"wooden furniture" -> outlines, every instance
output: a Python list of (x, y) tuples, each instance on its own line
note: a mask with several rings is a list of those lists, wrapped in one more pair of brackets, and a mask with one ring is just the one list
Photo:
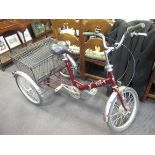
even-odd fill
[[(44, 23), (47, 22), (47, 18), (46, 20), (44, 19), (13, 19), (9, 20), (1, 20), (0, 23), (0, 35), (2, 35), (7, 32), (12, 31), (18, 31), (22, 32), (22, 34), (25, 42), (25, 39), (24, 34), (23, 34), (26, 28), (33, 22), (37, 22), (39, 21)], [(1, 54), (0, 57), (0, 63), (2, 66), (12, 61), (10, 55), (10, 50), (6, 52)], [(26, 46), (26, 41), (23, 45), (22, 43), (22, 46)], [(33, 42), (35, 40), (34, 38)], [(45, 35), (47, 35), (46, 33)]]
[(155, 66), (154, 68), (151, 75), (149, 82), (147, 86), (143, 97), (142, 96), (142, 100), (144, 100), (148, 97), (149, 98), (155, 99), (155, 89), (154, 90), (152, 90), (154, 85), (154, 89), (155, 87), (155, 84), (152, 83), (155, 82)]
[[(11, 20), (2, 20), (0, 23), (0, 35), (1, 35), (6, 32), (13, 30), (16, 30), (14, 31), (18, 30), (22, 32), (23, 33), (27, 27), (33, 20), (24, 20), (20, 19), (20, 20), (13, 19)], [(10, 52), (10, 50), (6, 52), (1, 54), (0, 56), (0, 60), (1, 64), (4, 64), (11, 61)]]
[[(68, 41), (70, 44), (69, 48), (70, 48), (71, 53), (72, 57), (77, 61), (79, 65), (80, 52), (81, 44), (80, 37), (81, 39), (80, 35), (81, 37), (80, 30), (80, 22), (79, 20), (71, 19), (54, 19), (56, 20), (52, 20), (53, 37), (58, 40), (61, 41)], [(79, 73), (79, 68), (78, 71)]]
[(60, 34), (57, 38), (58, 40), (63, 41), (70, 41), (71, 45), (73, 45), (80, 46), (80, 42), (79, 42), (78, 38), (70, 34), (66, 33), (62, 34)]
[[(77, 33), (78, 30), (79, 32), (80, 28), (79, 22), (75, 21), (77, 20), (71, 19), (56, 19), (52, 21), (53, 35), (54, 38), (58, 40), (64, 41), (68, 41), (67, 40), (71, 42), (72, 45), (80, 46), (79, 35)], [(71, 33), (68, 32), (71, 31)]]
[[(69, 40), (71, 43), (71, 45), (75, 45), (79, 47), (80, 47), (80, 52), (78, 57), (80, 57), (80, 76), (83, 80), (85, 77), (89, 77), (95, 79), (97, 79), (102, 78), (94, 75), (92, 75), (86, 72), (86, 66), (87, 62), (90, 62), (100, 66), (105, 66), (105, 62), (100, 60), (94, 59), (88, 58), (90, 57), (85, 56), (85, 51), (89, 48), (93, 50), (95, 50), (95, 46), (99, 46), (100, 48), (100, 50), (104, 50), (104, 47), (103, 47), (101, 38), (87, 39), (82, 33), (88, 31), (93, 32), (97, 29), (100, 29), (101, 32), (105, 34), (109, 32), (112, 26), (112, 20), (94, 19), (90, 20), (86, 19), (74, 20), (76, 19), (54, 19), (56, 20), (52, 20), (53, 36), (55, 39), (64, 41)], [(61, 32), (66, 29), (70, 29), (74, 30), (74, 34), (68, 34), (66, 30), (66, 33), (61, 33)], [(71, 56), (77, 57), (77, 55), (73, 55)], [(77, 29), (79, 33), (77, 35)]]
[[(100, 51), (103, 51), (104, 49), (102, 42), (102, 39), (100, 38), (88, 39), (88, 38), (83, 36), (81, 40), (81, 45), (82, 47), (80, 53), (80, 76), (83, 80), (84, 79), (87, 77), (95, 79), (100, 79), (101, 77), (88, 73), (87, 74), (86, 67), (87, 62), (92, 62), (90, 63), (96, 64), (103, 67), (105, 66), (105, 62), (101, 60), (95, 59), (90, 58), (86, 56), (86, 49), (91, 48), (89, 49), (95, 50), (95, 46), (99, 46), (100, 47)], [(94, 19), (92, 20), (86, 20), (82, 22), (81, 27), (81, 33), (86, 32), (95, 32), (96, 29), (100, 29), (98, 30), (104, 34), (107, 34), (111, 29), (111, 25), (108, 21), (101, 19)]]
[(51, 20), (47, 19), (37, 19), (39, 20), (35, 20), (31, 25), (31, 27), (33, 31), (35, 38), (34, 36), (33, 41), (34, 41), (39, 39), (40, 41), (40, 38), (49, 36), (49, 34), (52, 38), (52, 29), (50, 28), (52, 28), (51, 24)]
[[(81, 43), (79, 35), (80, 29), (80, 25), (79, 21), (72, 19), (54, 19), (56, 20), (52, 20), (53, 36), (56, 39), (60, 41), (69, 41), (71, 46), (77, 46), (77, 48), (81, 48), (80, 47), (80, 43)], [(74, 50), (71, 55), (75, 58), (79, 58), (80, 53), (80, 49), (79, 49), (79, 53), (74, 53)]]
[(56, 20), (52, 20), (52, 25), (53, 33), (53, 37), (57, 39), (58, 37), (59, 39), (59, 36), (62, 30), (67, 29), (73, 29), (75, 33), (75, 37), (79, 36), (76, 34), (76, 30), (79, 30), (80, 28), (79, 21), (77, 21), (73, 19), (54, 19)]
[(50, 20), (46, 19), (40, 19), (40, 22), (44, 24), (45, 31), (45, 35), (47, 38), (48, 34), (46, 28), (46, 23)]
[[(22, 31), (23, 31), (23, 27), (24, 23), (23, 25), (24, 21), (22, 20), (18, 20), (14, 19), (12, 20), (4, 20), (0, 21), (0, 35), (1, 35), (6, 32), (11, 30), (15, 30), (20, 29)], [(3, 66), (6, 62), (7, 63), (11, 62), (10, 51), (10, 50), (6, 52), (1, 54), (0, 57), (0, 63), (3, 70)], [(28, 24), (28, 21), (25, 21), (26, 24)]]

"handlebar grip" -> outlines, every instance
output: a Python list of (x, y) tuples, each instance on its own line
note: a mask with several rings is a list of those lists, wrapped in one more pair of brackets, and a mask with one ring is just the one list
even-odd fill
[(142, 28), (145, 28), (145, 23), (139, 23), (139, 24), (132, 26), (128, 27), (127, 30), (128, 33), (132, 32), (136, 30), (138, 30)]
[(83, 35), (88, 36), (94, 36), (96, 34), (93, 32), (83, 32)]

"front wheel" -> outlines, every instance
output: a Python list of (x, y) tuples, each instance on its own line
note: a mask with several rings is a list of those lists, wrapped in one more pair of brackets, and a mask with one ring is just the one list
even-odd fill
[(111, 96), (109, 111), (108, 116), (108, 121), (107, 121), (109, 128), (116, 132), (121, 132), (125, 130), (131, 125), (134, 120), (136, 116), (139, 104), (139, 101), (138, 96), (135, 90), (131, 88), (127, 87), (125, 87), (125, 88), (121, 90), (122, 94), (124, 98), (125, 103), (125, 107), (128, 109), (126, 111), (122, 106), (121, 102), (118, 95), (115, 93), (111, 94), (114, 96)]

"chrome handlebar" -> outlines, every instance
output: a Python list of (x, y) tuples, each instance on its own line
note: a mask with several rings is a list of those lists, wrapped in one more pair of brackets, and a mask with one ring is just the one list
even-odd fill
[(102, 38), (104, 48), (107, 50), (107, 54), (108, 53), (115, 49), (117, 50), (118, 49), (122, 46), (124, 40), (127, 34), (130, 33), (131, 37), (136, 36), (147, 36), (147, 34), (145, 33), (136, 33), (135, 31), (140, 29), (145, 28), (145, 24), (143, 23), (139, 23), (139, 24), (132, 26), (128, 27), (126, 31), (123, 35), (121, 39), (117, 44), (116, 42), (114, 47), (108, 47), (106, 44), (105, 36), (101, 33), (97, 31), (95, 32), (84, 32), (83, 35), (88, 36), (97, 36)]

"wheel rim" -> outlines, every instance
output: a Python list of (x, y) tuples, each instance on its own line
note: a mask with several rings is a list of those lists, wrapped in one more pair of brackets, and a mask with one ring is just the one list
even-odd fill
[(113, 127), (119, 128), (123, 128), (132, 122), (133, 119), (135, 114), (136, 106), (136, 98), (133, 92), (129, 91), (125, 91), (124, 90), (123, 95), (125, 99), (125, 105), (128, 110), (127, 111), (123, 108), (119, 99), (119, 97), (116, 98), (112, 107), (111, 115), (110, 116), (110, 120)]
[(18, 87), (19, 85), (20, 89), (27, 98), (32, 102), (36, 104), (39, 104), (40, 102), (40, 98), (36, 90), (32, 85), (31, 83), (21, 76), (18, 76), (17, 79)]

